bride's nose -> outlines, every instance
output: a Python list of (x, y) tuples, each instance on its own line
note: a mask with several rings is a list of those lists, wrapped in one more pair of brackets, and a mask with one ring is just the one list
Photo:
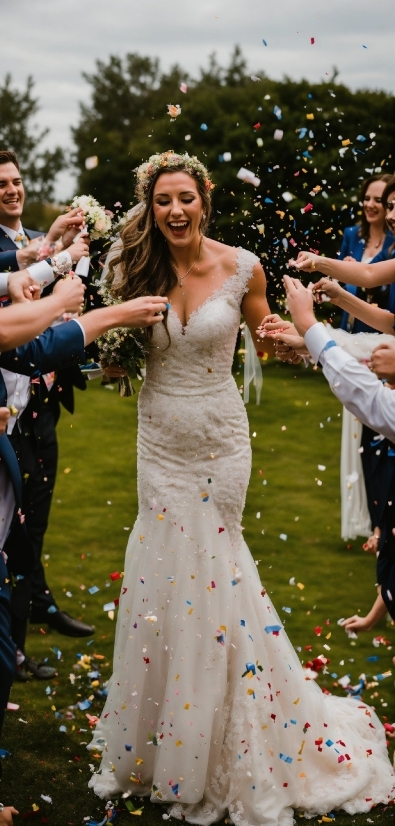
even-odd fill
[(172, 205), (171, 212), (173, 217), (179, 217), (183, 212), (182, 204), (177, 200), (175, 200), (177, 199), (173, 200)]

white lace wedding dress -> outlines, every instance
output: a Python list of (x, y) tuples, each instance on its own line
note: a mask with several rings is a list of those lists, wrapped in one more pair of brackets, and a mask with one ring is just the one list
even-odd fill
[(319, 814), (340, 807), (351, 813), (368, 811), (373, 804), (390, 800), (394, 780), (386, 749), (384, 731), (376, 715), (360, 701), (325, 696), (315, 684), (308, 681), (277, 614), (261, 584), (256, 567), (243, 538), (240, 525), (250, 473), (251, 452), (246, 412), (230, 370), (240, 321), (240, 306), (257, 259), (250, 252), (239, 250), (234, 274), (192, 316), (184, 329), (174, 311), (169, 314), (170, 347), (163, 324), (155, 326), (145, 381), (139, 396), (138, 472), (139, 514), (128, 544), (115, 642), (114, 667), (107, 700), (90, 748), (103, 750), (101, 766), (88, 785), (103, 799), (127, 792), (172, 804), (171, 816), (206, 825), (221, 819), (227, 811), (237, 826), (292, 826), (293, 807)]

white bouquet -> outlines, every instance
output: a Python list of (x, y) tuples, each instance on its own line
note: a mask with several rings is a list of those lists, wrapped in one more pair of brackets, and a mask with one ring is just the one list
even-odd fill
[(95, 198), (89, 195), (81, 195), (74, 198), (71, 204), (71, 208), (81, 208), (85, 214), (85, 218), (86, 228), (92, 241), (95, 240), (108, 237), (112, 228), (112, 223), (113, 213), (101, 206)]

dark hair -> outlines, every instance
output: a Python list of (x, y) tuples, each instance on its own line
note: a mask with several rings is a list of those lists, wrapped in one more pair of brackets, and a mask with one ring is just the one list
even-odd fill
[[(382, 202), (385, 208), (388, 201), (389, 196), (395, 191), (395, 175), (390, 178), (383, 192), (382, 197)], [(387, 252), (387, 257), (391, 257), (394, 251), (395, 247), (395, 239), (393, 243), (389, 248)]]
[[(388, 173), (381, 175), (379, 174), (371, 176), (364, 180), (361, 186), (359, 200), (363, 203), (367, 191), (370, 184), (378, 181), (382, 181), (386, 183), (390, 182), (394, 176)], [(370, 230), (370, 226), (363, 209), (360, 223), (359, 236), (367, 242), (369, 240)]]
[[(145, 295), (167, 295), (177, 282), (177, 277), (171, 265), (167, 243), (161, 231), (155, 226), (153, 214), (153, 193), (156, 181), (163, 174), (171, 174), (181, 171), (188, 173), (180, 163), (180, 168), (175, 167), (159, 169), (157, 174), (152, 177), (152, 181), (140, 210), (136, 210), (121, 232), (122, 251), (110, 261), (107, 281), (114, 295), (124, 301)], [(200, 177), (191, 175), (196, 184), (203, 206), (203, 215), (200, 228), (203, 235), (207, 230), (211, 213), (211, 200), (210, 195)], [(118, 267), (115, 280), (114, 267)]]
[(0, 166), (9, 163), (13, 163), (20, 172), (19, 162), (17, 156), (13, 151), (9, 150), (0, 150)]

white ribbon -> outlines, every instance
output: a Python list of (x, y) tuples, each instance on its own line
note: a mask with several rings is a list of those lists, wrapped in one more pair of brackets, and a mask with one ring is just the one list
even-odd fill
[(249, 403), (249, 393), (251, 380), (253, 382), (256, 392), (256, 404), (259, 405), (262, 386), (263, 381), (261, 364), (258, 358), (252, 337), (248, 327), (245, 324), (244, 329), (244, 345), (245, 349), (244, 366), (244, 403)]

